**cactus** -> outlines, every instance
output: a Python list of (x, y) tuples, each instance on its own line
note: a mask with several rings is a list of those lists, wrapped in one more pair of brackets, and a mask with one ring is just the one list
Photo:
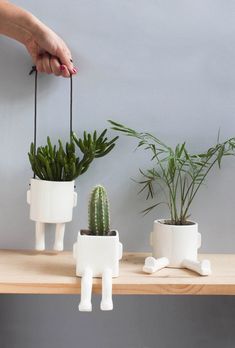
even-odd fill
[(108, 200), (107, 193), (104, 187), (99, 185), (98, 185), (96, 186), (95, 186), (91, 193), (88, 210), (89, 228), (89, 229), (93, 235), (106, 235), (109, 233), (110, 229), (109, 205)]

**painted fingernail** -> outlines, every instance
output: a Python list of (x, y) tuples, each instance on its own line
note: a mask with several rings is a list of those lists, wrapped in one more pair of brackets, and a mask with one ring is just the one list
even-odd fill
[(61, 65), (60, 68), (61, 71), (64, 71), (65, 70), (65, 66), (63, 65)]
[(73, 68), (72, 71), (75, 75), (78, 71), (78, 68)]

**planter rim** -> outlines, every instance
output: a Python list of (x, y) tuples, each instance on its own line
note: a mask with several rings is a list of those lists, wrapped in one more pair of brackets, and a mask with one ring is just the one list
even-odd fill
[(88, 231), (84, 229), (82, 229), (78, 231), (78, 235), (83, 238), (84, 236), (84, 238), (95, 239), (102, 239), (106, 238), (104, 239), (116, 238), (120, 235), (119, 234), (117, 230), (111, 230), (111, 232), (115, 232), (115, 235), (103, 235), (105, 236), (99, 235), (93, 235), (85, 234), (81, 234), (81, 231)]
[(58, 181), (50, 180), (52, 181), (48, 180), (44, 180), (36, 178), (31, 178), (30, 181), (38, 181), (48, 183), (59, 183), (66, 184), (70, 183), (75, 182), (75, 180), (65, 181)]
[(198, 223), (194, 221), (190, 220), (187, 221), (191, 223), (192, 224), (182, 225), (176, 225), (163, 223), (164, 221), (169, 220), (171, 219), (157, 219), (153, 221), (155, 222), (153, 223), (157, 223), (160, 224), (164, 226), (171, 226), (175, 228), (186, 228), (192, 226), (198, 226)]

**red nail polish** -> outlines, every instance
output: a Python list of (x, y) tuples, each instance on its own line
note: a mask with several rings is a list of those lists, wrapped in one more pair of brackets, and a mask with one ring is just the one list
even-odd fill
[(64, 71), (65, 70), (65, 66), (63, 65), (61, 65), (60, 68), (61, 71)]
[(75, 75), (78, 71), (78, 69), (77, 68), (73, 68), (72, 71)]

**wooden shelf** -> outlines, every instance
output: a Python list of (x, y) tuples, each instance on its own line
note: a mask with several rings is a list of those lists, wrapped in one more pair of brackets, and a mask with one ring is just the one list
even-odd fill
[[(213, 275), (206, 277), (201, 277), (192, 272), (182, 269), (164, 269), (155, 274), (149, 275), (142, 273), (142, 267), (147, 254), (139, 253), (126, 253), (120, 264), (120, 277), (113, 279), (113, 294), (160, 294), (171, 295), (175, 294), (182, 295), (235, 295), (235, 255), (226, 254), (220, 255), (209, 254), (205, 255), (200, 255), (200, 259), (206, 258), (211, 261)], [(80, 279), (75, 276), (75, 262), (70, 252), (64, 252), (60, 253), (11, 250), (0, 250), (0, 294), (80, 294)], [(93, 293), (101, 293), (101, 279), (93, 279)]]

